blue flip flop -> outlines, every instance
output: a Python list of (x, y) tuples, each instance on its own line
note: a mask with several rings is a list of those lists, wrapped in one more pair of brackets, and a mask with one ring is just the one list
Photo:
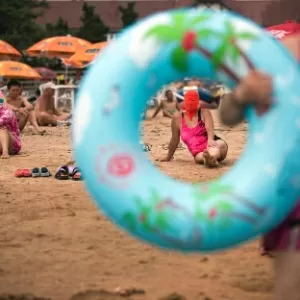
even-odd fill
[(40, 176), (43, 177), (50, 177), (51, 176), (51, 172), (49, 171), (47, 167), (42, 167), (40, 170)]

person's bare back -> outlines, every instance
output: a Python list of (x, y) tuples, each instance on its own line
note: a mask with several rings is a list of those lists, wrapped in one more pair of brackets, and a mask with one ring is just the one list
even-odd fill
[(70, 114), (65, 114), (58, 111), (55, 107), (54, 97), (54, 93), (55, 85), (51, 82), (44, 84), (43, 88), (42, 95), (37, 99), (35, 109), (37, 120), (40, 126), (46, 126), (50, 125), (52, 126), (56, 126), (60, 124), (65, 125), (67, 125), (71, 122), (67, 120), (70, 118)]
[(45, 112), (51, 114), (55, 114), (54, 99), (53, 97), (46, 97), (43, 95), (42, 95), (37, 99), (35, 109), (37, 115), (40, 113)]

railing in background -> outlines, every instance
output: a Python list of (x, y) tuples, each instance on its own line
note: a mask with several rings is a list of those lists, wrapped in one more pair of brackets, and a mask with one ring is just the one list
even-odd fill
[[(35, 96), (36, 92), (40, 85), (46, 82), (47, 81), (37, 80), (34, 81), (30, 80), (19, 80), (21, 83), (23, 87), (23, 92), (25, 97), (29, 98), (30, 97)], [(72, 69), (71, 68), (68, 72), (68, 78), (76, 78), (76, 70)], [(56, 71), (57, 75), (63, 75), (65, 74), (65, 70), (64, 69)], [(6, 96), (6, 86), (2, 87), (0, 89)], [(5, 80), (6, 84), (9, 80)]]

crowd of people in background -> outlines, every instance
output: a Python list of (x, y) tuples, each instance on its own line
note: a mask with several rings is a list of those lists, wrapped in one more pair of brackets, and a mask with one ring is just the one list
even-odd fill
[[(171, 138), (169, 143), (167, 156), (161, 159), (161, 161), (171, 161), (178, 146), (181, 138), (193, 157), (196, 163), (203, 164), (208, 167), (215, 167), (226, 157), (228, 149), (227, 143), (215, 134), (213, 118), (209, 109), (218, 107), (221, 96), (219, 93), (212, 92), (206, 89), (200, 80), (192, 79), (185, 79), (164, 87), (160, 90), (156, 98), (157, 105), (150, 119), (155, 118), (161, 110), (163, 116), (171, 119)], [(52, 81), (41, 85), (37, 91), (35, 96), (28, 99), (24, 96), (22, 86), (20, 82), (16, 80), (12, 80), (7, 83), (7, 92), (5, 96), (1, 95), (2, 101), (1, 105), (0, 118), (1, 137), (0, 140), (2, 158), (8, 158), (12, 155), (17, 154), (21, 148), (20, 132), (22, 132), (27, 124), (31, 124), (38, 135), (44, 135), (46, 132), (43, 127), (48, 126), (67, 126), (71, 124), (72, 115), (68, 113), (62, 112), (55, 107), (54, 93), (55, 85)]]
[(36, 96), (29, 99), (23, 96), (23, 89), (21, 83), (16, 80), (12, 80), (7, 83), (7, 93), (5, 96), (0, 90), (0, 153), (2, 159), (6, 159), (13, 155), (18, 154), (21, 149), (21, 141), (20, 134), (28, 123), (32, 125), (37, 134), (43, 135), (47, 132), (42, 127), (48, 126), (71, 125), (71, 114), (62, 112), (56, 109), (54, 101), (54, 94), (55, 84), (51, 82), (43, 84), (40, 87), (36, 92)]

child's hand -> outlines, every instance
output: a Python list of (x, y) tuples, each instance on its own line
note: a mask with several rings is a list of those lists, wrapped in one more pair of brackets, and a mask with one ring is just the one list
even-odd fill
[(242, 81), (237, 87), (234, 92), (235, 94), (235, 99), (238, 104), (242, 105), (253, 104), (257, 106), (267, 106), (271, 104), (272, 100), (272, 94), (273, 88), (272, 79), (269, 75), (256, 71), (251, 71)]

